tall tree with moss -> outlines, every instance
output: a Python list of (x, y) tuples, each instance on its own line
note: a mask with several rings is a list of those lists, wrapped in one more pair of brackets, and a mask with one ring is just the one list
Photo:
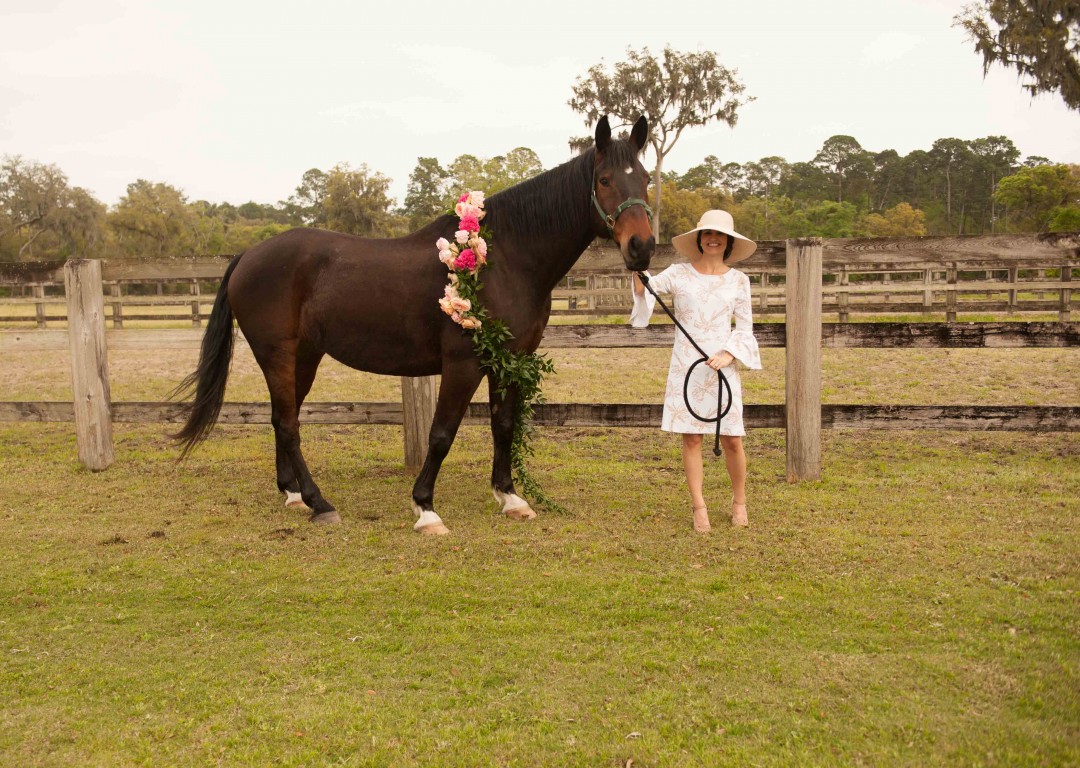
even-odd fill
[(1069, 108), (1080, 112), (1080, 4), (1073, 0), (983, 0), (965, 6), (954, 18), (954, 25), (963, 28), (983, 60), (984, 76), (995, 63), (1016, 70), (1025, 81), (1021, 85), (1034, 96), (1046, 92), (1057, 92)]
[(753, 99), (745, 94), (745, 86), (737, 80), (737, 71), (720, 65), (714, 52), (680, 53), (666, 46), (661, 57), (655, 57), (646, 47), (640, 51), (627, 49), (627, 60), (613, 65), (610, 69), (602, 63), (593, 66), (584, 75), (577, 78), (569, 104), (591, 126), (602, 116), (609, 115), (617, 121), (616, 128), (632, 124), (642, 115), (647, 115), (650, 125), (650, 144), (655, 154), (653, 178), (654, 199), (652, 224), (654, 232), (660, 233), (662, 176), (664, 160), (686, 129), (706, 125), (716, 119), (735, 127), (739, 109)]

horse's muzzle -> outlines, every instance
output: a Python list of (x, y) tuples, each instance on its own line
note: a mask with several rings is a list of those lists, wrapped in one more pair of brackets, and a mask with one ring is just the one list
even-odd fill
[(643, 239), (636, 235), (632, 235), (626, 245), (623, 255), (625, 264), (630, 271), (643, 271), (648, 268), (655, 249), (655, 240), (653, 236)]

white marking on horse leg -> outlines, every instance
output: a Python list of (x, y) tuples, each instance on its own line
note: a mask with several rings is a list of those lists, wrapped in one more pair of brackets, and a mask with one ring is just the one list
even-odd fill
[(301, 493), (289, 491), (285, 491), (286, 496), (285, 505), (288, 508), (307, 508), (307, 505), (303, 501)]
[(526, 520), (535, 518), (536, 514), (531, 508), (528, 502), (515, 494), (506, 494), (493, 487), (493, 494), (496, 501), (502, 505), (502, 512), (511, 519)]
[(414, 525), (414, 530), (425, 535), (445, 535), (450, 533), (449, 529), (444, 525), (440, 517), (432, 510), (423, 510), (413, 502), (412, 507), (414, 515), (417, 517), (417, 521)]

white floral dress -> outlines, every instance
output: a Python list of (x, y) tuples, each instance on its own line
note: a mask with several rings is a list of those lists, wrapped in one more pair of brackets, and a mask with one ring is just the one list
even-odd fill
[[(711, 356), (726, 351), (748, 369), (762, 369), (759, 348), (753, 333), (750, 284), (748, 276), (734, 268), (721, 275), (703, 275), (688, 263), (676, 263), (650, 279), (650, 286), (658, 293), (673, 296), (675, 315), (701, 348)], [(661, 428), (666, 431), (680, 433), (713, 434), (717, 424), (700, 421), (691, 415), (684, 400), (684, 382), (687, 371), (701, 356), (682, 332), (676, 330), (665, 395)], [(719, 381), (715, 371), (703, 363), (694, 369), (688, 390), (693, 411), (704, 418), (715, 418), (717, 411)], [(731, 409), (721, 420), (720, 435), (745, 436), (741, 383), (735, 362), (722, 369), (731, 389)], [(643, 296), (635, 295), (630, 324), (634, 327), (647, 327), (656, 300), (647, 290)]]

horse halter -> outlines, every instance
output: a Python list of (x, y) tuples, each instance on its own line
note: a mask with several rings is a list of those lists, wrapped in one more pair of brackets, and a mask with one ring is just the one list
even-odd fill
[(596, 177), (594, 172), (593, 176), (591, 200), (607, 227), (610, 235), (613, 239), (615, 223), (622, 212), (631, 207), (637, 205), (644, 207), (651, 220), (653, 213), (650, 207), (645, 200), (634, 198), (629, 198), (623, 201), (613, 213), (609, 214), (604, 211), (597, 198), (596, 193)]

